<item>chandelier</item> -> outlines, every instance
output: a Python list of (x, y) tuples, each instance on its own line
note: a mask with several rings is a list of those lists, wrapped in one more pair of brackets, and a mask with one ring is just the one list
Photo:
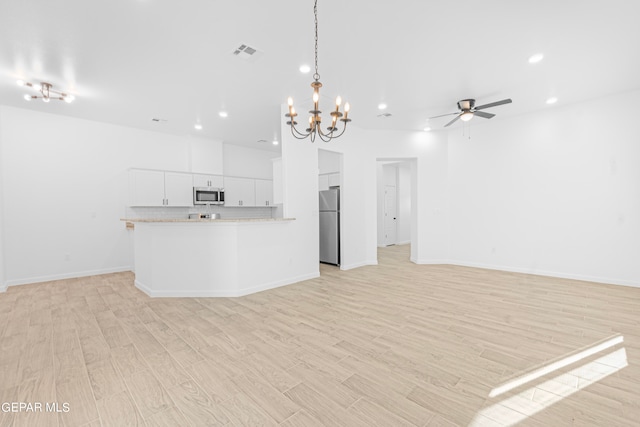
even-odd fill
[[(288, 113), (284, 116), (289, 119), (285, 124), (290, 125), (292, 135), (298, 139), (305, 139), (309, 137), (314, 143), (317, 136), (323, 141), (327, 142), (344, 134), (348, 123), (352, 120), (347, 118), (350, 108), (348, 101), (344, 106), (344, 116), (340, 109), (342, 102), (340, 95), (336, 99), (336, 103), (335, 110), (330, 113), (331, 117), (331, 124), (323, 132), (321, 113), (319, 109), (319, 90), (323, 84), (319, 81), (320, 77), (318, 70), (318, 29), (317, 6), (317, 0), (315, 0), (314, 6), (315, 28), (315, 72), (313, 76), (314, 80), (311, 84), (313, 91), (313, 109), (309, 111), (310, 115), (309, 120), (309, 126), (302, 132), (296, 128), (297, 123), (294, 118), (298, 115), (293, 106), (293, 100), (290, 96), (288, 99)], [(338, 133), (338, 121), (343, 123), (342, 131)]]
[(55, 99), (64, 101), (70, 104), (76, 98), (72, 95), (61, 92), (56, 91), (52, 89), (53, 85), (49, 83), (43, 82), (39, 83), (35, 83), (26, 82), (22, 80), (18, 80), (17, 83), (20, 86), (25, 86), (30, 87), (34, 89), (40, 93), (39, 95), (35, 95), (25, 94), (24, 97), (25, 100), (29, 101), (40, 98), (44, 102), (48, 103), (51, 99)]

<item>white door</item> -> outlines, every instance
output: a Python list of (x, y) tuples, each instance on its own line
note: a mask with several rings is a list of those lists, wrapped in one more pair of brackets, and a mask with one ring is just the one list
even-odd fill
[(397, 205), (396, 186), (385, 186), (384, 211), (384, 220), (385, 242), (386, 246), (397, 244)]

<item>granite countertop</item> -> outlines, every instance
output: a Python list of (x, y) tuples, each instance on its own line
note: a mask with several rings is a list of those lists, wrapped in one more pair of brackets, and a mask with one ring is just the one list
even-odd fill
[(247, 218), (230, 219), (225, 218), (223, 219), (199, 219), (177, 218), (155, 218), (157, 219), (149, 218), (124, 218), (120, 221), (130, 222), (135, 223), (135, 222), (156, 223), (206, 223), (229, 222), (278, 222), (295, 220), (295, 218)]

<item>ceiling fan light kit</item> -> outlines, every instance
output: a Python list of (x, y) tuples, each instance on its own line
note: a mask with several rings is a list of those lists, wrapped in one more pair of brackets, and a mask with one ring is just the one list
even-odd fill
[(465, 122), (467, 122), (475, 116), (483, 118), (489, 119), (495, 116), (495, 114), (482, 111), (479, 110), (482, 110), (506, 104), (513, 102), (511, 99), (505, 99), (475, 107), (475, 99), (465, 99), (457, 102), (459, 112), (449, 113), (429, 118), (431, 119), (453, 115), (457, 116), (443, 127), (448, 127), (459, 119)]
[(25, 94), (24, 97), (25, 100), (30, 101), (33, 99), (42, 99), (46, 103), (50, 102), (51, 99), (55, 99), (63, 101), (70, 103), (74, 101), (75, 97), (69, 94), (53, 90), (53, 85), (49, 83), (45, 82), (37, 83), (32, 83), (21, 80), (17, 81), (18, 86), (24, 86), (29, 87), (41, 93), (39, 95), (35, 95)]
[[(328, 142), (343, 135), (346, 129), (347, 125), (351, 120), (347, 117), (350, 110), (349, 102), (345, 103), (343, 110), (344, 114), (340, 111), (342, 100), (339, 95), (336, 99), (336, 103), (335, 110), (330, 113), (332, 118), (331, 125), (326, 128), (326, 132), (322, 130), (321, 126), (322, 122), (321, 112), (319, 109), (319, 91), (322, 85), (318, 71), (318, 29), (317, 6), (317, 0), (315, 0), (314, 7), (315, 29), (315, 72), (313, 76), (314, 80), (311, 84), (313, 91), (312, 99), (313, 101), (313, 109), (309, 111), (310, 115), (309, 120), (309, 126), (303, 131), (297, 130), (295, 118), (298, 115), (295, 110), (292, 97), (288, 97), (288, 113), (284, 116), (289, 120), (285, 123), (290, 126), (291, 132), (294, 137), (298, 139), (303, 139), (310, 138), (311, 142), (315, 142), (317, 136), (323, 141)], [(343, 127), (341, 133), (335, 134), (338, 129), (338, 121), (343, 122)]]

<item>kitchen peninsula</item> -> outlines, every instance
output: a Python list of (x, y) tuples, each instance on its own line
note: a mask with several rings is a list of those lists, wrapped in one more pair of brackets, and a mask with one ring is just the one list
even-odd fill
[(135, 224), (134, 241), (135, 285), (151, 297), (233, 297), (245, 295), (285, 285), (294, 282), (283, 276), (288, 259), (282, 257), (281, 237), (294, 218), (261, 218), (257, 219), (122, 219)]

